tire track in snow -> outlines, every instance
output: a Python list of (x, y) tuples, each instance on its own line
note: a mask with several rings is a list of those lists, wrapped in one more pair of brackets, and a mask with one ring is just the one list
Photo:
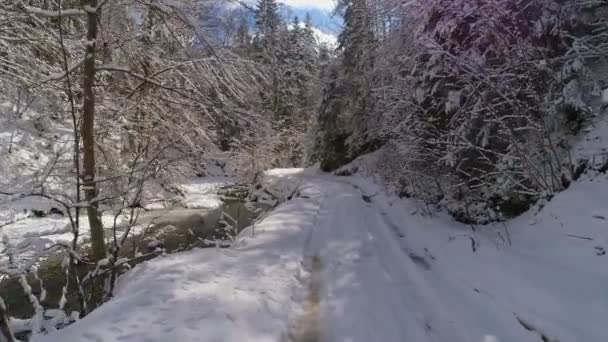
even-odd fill
[(322, 263), (320, 257), (314, 256), (305, 258), (305, 267), (310, 272), (309, 293), (305, 303), (303, 313), (294, 323), (289, 333), (285, 342), (318, 342), (320, 338), (319, 322), (320, 316), (320, 301), (321, 277)]
[(293, 320), (289, 326), (287, 336), (284, 337), (282, 342), (316, 342), (320, 341), (320, 330), (321, 282), (322, 263), (319, 254), (320, 243), (319, 238), (319, 223), (326, 217), (328, 213), (325, 207), (327, 196), (327, 191), (323, 191), (318, 202), (319, 207), (311, 221), (311, 225), (309, 233), (304, 244), (303, 255), (302, 268), (305, 273), (309, 275), (307, 278), (307, 284), (302, 284), (307, 288), (307, 296), (302, 306), (302, 312)]
[[(457, 317), (446, 311), (440, 297), (430, 282), (428, 275), (431, 270), (431, 264), (426, 258), (426, 254), (419, 254), (414, 252), (399, 225), (388, 215), (389, 207), (382, 201), (370, 200), (376, 195), (366, 195), (365, 189), (346, 181), (341, 181), (342, 184), (350, 185), (361, 197), (361, 203), (355, 200), (347, 204), (353, 207), (352, 211), (360, 211), (362, 221), (354, 223), (351, 228), (359, 229), (368, 236), (373, 250), (372, 254), (375, 258), (376, 267), (380, 268), (388, 281), (382, 281), (382, 277), (369, 275), (373, 280), (364, 285), (368, 290), (376, 287), (382, 288), (386, 296), (387, 312), (393, 311), (392, 317), (402, 317), (405, 328), (400, 338), (406, 338), (413, 341), (436, 341), (469, 342), (466, 332), (459, 326)], [(397, 337), (393, 335), (391, 341), (398, 341)], [(364, 208), (368, 209), (367, 213), (363, 213)]]

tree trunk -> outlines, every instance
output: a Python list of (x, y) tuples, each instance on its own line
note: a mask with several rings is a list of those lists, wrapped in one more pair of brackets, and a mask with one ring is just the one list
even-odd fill
[[(98, 192), (97, 184), (95, 180), (96, 167), (95, 152), (95, 130), (94, 126), (95, 116), (95, 96), (94, 92), (95, 72), (96, 43), (98, 27), (97, 26), (97, 13), (90, 11), (87, 15), (88, 19), (87, 44), (84, 64), (83, 85), (83, 93), (84, 97), (83, 108), (83, 114), (81, 128), (81, 135), (83, 143), (83, 185), (85, 200), (88, 203), (87, 212), (90, 227), (92, 246), (92, 254), (93, 260), (97, 261), (106, 257), (106, 253), (104, 231), (99, 210), (99, 205), (96, 199)], [(97, 0), (82, 0), (83, 6), (88, 6), (95, 9), (97, 5)]]

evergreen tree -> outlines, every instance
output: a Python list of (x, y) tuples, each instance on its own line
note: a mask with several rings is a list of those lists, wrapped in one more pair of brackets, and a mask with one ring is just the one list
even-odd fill
[(367, 0), (343, 0), (338, 3), (338, 9), (343, 11), (344, 23), (344, 29), (338, 40), (339, 62), (331, 73), (331, 78), (326, 87), (326, 91), (319, 115), (320, 136), (318, 138), (316, 156), (320, 158), (321, 166), (324, 170), (332, 170), (348, 162), (363, 153), (369, 152), (377, 147), (379, 143), (368, 132), (367, 125), (374, 121), (366, 117), (372, 110), (370, 74), (374, 65), (375, 38), (372, 29), (372, 22)]
[(367, 0), (342, 0), (338, 6), (344, 8), (344, 29), (338, 38), (338, 49), (342, 52), (341, 65), (344, 69), (344, 73), (348, 74), (352, 72), (364, 72), (368, 71), (373, 67), (374, 61), (374, 56), (375, 38), (372, 29), (372, 23), (370, 11)]
[(312, 18), (309, 12), (307, 12), (305, 18), (304, 22), (305, 24), (305, 28), (309, 30), (311, 30), (313, 26)]
[(305, 53), (308, 59), (307, 62), (310, 63), (318, 63), (321, 47), (315, 36), (313, 29), (312, 19), (309, 13), (307, 13), (306, 16), (304, 29), (301, 37), (303, 48), (306, 50)]
[(235, 47), (242, 52), (246, 52), (249, 47), (251, 42), (251, 38), (249, 30), (249, 24), (247, 19), (245, 16), (241, 16), (237, 29), (235, 40)]
[(276, 0), (260, 0), (258, 3), (255, 14), (256, 22), (255, 20), (257, 30), (256, 41), (260, 50), (264, 53), (273, 55), (278, 48), (277, 41), (282, 22), (280, 16), (278, 6)]
[(318, 90), (318, 49), (310, 21), (304, 28), (298, 17), (294, 17), (289, 29), (279, 18), (278, 9), (274, 0), (261, 0), (258, 4), (256, 15), (256, 23), (257, 33), (255, 39), (255, 46), (258, 56), (258, 61), (268, 69), (270, 86), (260, 93), (264, 109), (272, 123), (273, 135), (272, 149), (275, 157), (274, 166), (300, 166), (303, 162), (305, 135), (310, 125), (311, 114), (315, 109)]
[(292, 24), (292, 31), (291, 31), (293, 36), (299, 36), (301, 29), (301, 23), (298, 16), (294, 16)]

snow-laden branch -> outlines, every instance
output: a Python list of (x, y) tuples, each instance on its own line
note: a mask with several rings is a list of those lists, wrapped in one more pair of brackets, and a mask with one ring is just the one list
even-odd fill
[(85, 15), (88, 13), (85, 10), (79, 9), (69, 9), (58, 11), (45, 10), (40, 8), (24, 5), (23, 4), (23, 9), (28, 13), (34, 15), (44, 17), (71, 17)]
[(52, 81), (57, 81), (62, 79), (80, 67), (84, 62), (84, 59), (68, 68), (68, 70), (61, 73), (52, 74), (50, 75), (45, 79), (40, 82), (42, 83), (46, 83)]
[(157, 81), (149, 78), (143, 75), (137, 73), (131, 70), (130, 68), (116, 65), (102, 65), (96, 67), (96, 71), (100, 71), (119, 72), (125, 73), (131, 76), (146, 82), (157, 86), (164, 89), (173, 90), (173, 89), (168, 87)]
[(47, 10), (22, 4), (20, 7), (28, 13), (33, 15), (50, 18), (63, 17), (70, 17), (81, 16), (89, 14), (94, 14), (98, 12), (109, 0), (102, 0), (97, 6), (93, 7), (89, 6), (85, 6), (82, 8), (76, 8), (60, 10), (55, 11), (51, 10)]
[(253, 7), (249, 5), (245, 2), (240, 0), (229, 0), (229, 1), (237, 4), (241, 6), (245, 9), (253, 13), (256, 13), (256, 9)]

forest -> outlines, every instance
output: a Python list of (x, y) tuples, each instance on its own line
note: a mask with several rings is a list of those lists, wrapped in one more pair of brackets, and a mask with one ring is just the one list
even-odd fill
[[(435, 254), (428, 250), (444, 239), (461, 241), (467, 252), (477, 256), (492, 245), (524, 246), (547, 238), (549, 260), (560, 245), (584, 265), (596, 265), (579, 256), (579, 247), (593, 249), (593, 259), (606, 254), (606, 178), (608, 163), (608, 0), (337, 0), (328, 11), (308, 7), (300, 8), (272, 0), (0, 0), (0, 305), (0, 341), (117, 341), (118, 337), (82, 337), (77, 327), (98, 311), (111, 310), (132, 275), (182, 256), (192, 256), (192, 264), (205, 265), (215, 258), (192, 251), (224, 253), (216, 268), (231, 267), (229, 253), (249, 243), (269, 255), (261, 262), (270, 269), (277, 254), (289, 259), (293, 249), (266, 243), (263, 232), (286, 227), (284, 246), (297, 245), (289, 230), (310, 221), (337, 233), (310, 233), (303, 256), (297, 255), (306, 285), (280, 282), (283, 286), (304, 287), (317, 304), (295, 302), (298, 310), (281, 312), (289, 328), (278, 328), (266, 321), (254, 324), (261, 331), (283, 331), (281, 337), (268, 339), (240, 329), (242, 335), (171, 335), (179, 341), (401, 341), (405, 336), (420, 341), (498, 342), (525, 341), (508, 332), (475, 336), (450, 329), (438, 303), (461, 288), (437, 288), (436, 296), (394, 287), (395, 293), (411, 293), (412, 303), (431, 310), (405, 333), (391, 332), (402, 323), (386, 320), (385, 335), (367, 335), (373, 328), (347, 340), (345, 330), (324, 327), (323, 322), (351, 321), (324, 307), (329, 284), (322, 286), (328, 260), (350, 260), (344, 246), (368, 241), (345, 227), (382, 227), (395, 236), (384, 241), (378, 230), (368, 233), (387, 248), (408, 237), (402, 256), (377, 254), (389, 275), (402, 262), (434, 271)], [(512, 324), (538, 341), (600, 341), (601, 330), (550, 332), (563, 317), (508, 314)], [(553, 240), (549, 222), (541, 233), (518, 232), (531, 215), (559, 220), (567, 241)], [(435, 278), (403, 273), (403, 277), (441, 283), (453, 273), (446, 271)], [(315, 329), (292, 318), (300, 310), (315, 317)], [(501, 268), (506, 259), (490, 254), (487, 268)], [(353, 266), (352, 273), (379, 280), (383, 276)], [(213, 224), (214, 238), (191, 230)], [(127, 341), (167, 341), (142, 334)], [(260, 270), (252, 282), (275, 281)], [(352, 301), (354, 313), (375, 305)], [(413, 223), (410, 211), (435, 223)], [(580, 202), (589, 213), (578, 216), (572, 205)], [(325, 210), (339, 223), (322, 225)], [(581, 289), (560, 288), (559, 299)], [(292, 277), (287, 261), (278, 278)], [(597, 316), (608, 311), (606, 300), (596, 307)], [(168, 248), (177, 234), (187, 240)], [(352, 299), (371, 294), (352, 289)], [(382, 292), (384, 282), (364, 288)], [(339, 30), (328, 29), (327, 21), (338, 22)], [(599, 272), (596, 280), (608, 280), (608, 274)], [(408, 201), (398, 210), (392, 201)], [(202, 327), (225, 324), (211, 320)]]

